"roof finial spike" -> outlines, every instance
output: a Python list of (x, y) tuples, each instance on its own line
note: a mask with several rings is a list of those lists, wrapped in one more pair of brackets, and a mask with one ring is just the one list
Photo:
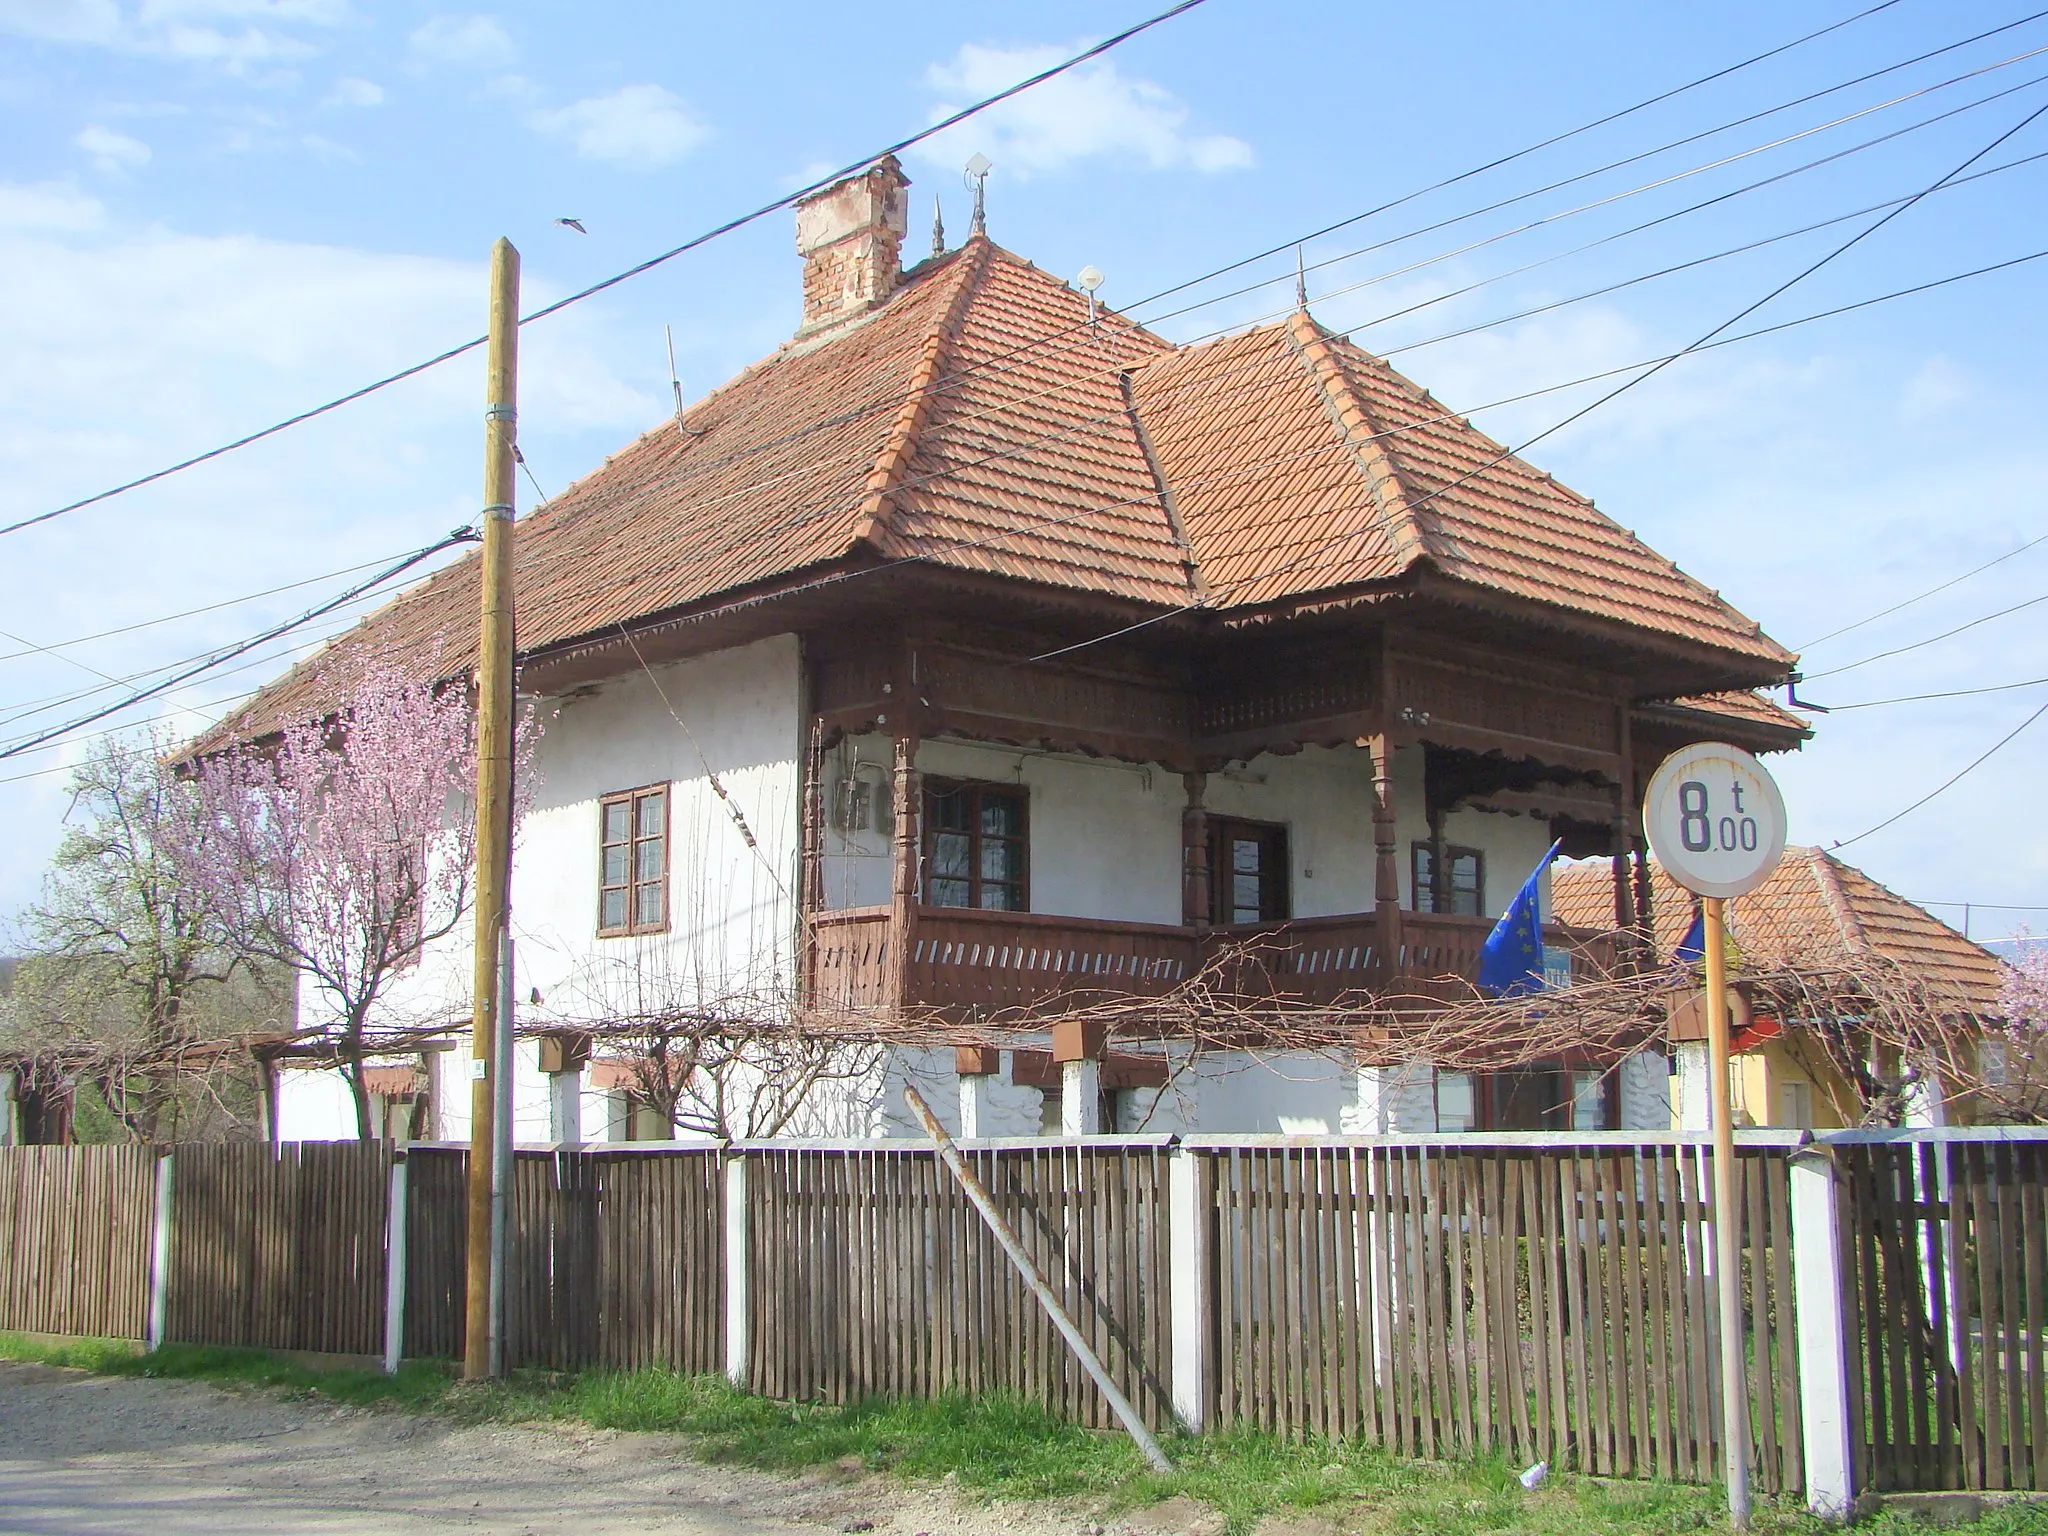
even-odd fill
[(941, 201), (935, 194), (934, 201), (934, 211), (932, 225), (932, 237), (931, 256), (936, 257), (943, 256), (946, 249), (945, 232), (943, 222)]
[(1296, 306), (1298, 310), (1306, 311), (1308, 303), (1305, 276), (1304, 252), (1302, 245), (1297, 245), (1297, 268), (1295, 280), (1295, 294)]
[(966, 164), (966, 178), (973, 191), (973, 206), (970, 230), (970, 236), (986, 236), (985, 206), (985, 185), (992, 163), (984, 153), (976, 152)]

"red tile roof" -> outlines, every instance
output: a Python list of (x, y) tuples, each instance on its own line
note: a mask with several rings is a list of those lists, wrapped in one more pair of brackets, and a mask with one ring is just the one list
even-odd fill
[[(688, 411), (689, 434), (666, 421), (520, 523), (515, 566), (523, 654), (851, 562), (905, 559), (1170, 609), (1197, 602), (1229, 612), (1281, 605), (1430, 573), (1443, 585), (1510, 598), (1709, 649), (1764, 680), (1791, 660), (1752, 623), (1565, 488), (1510, 455), (1380, 361), (1301, 315), (1224, 340), (1178, 348), (1112, 312), (1090, 324), (1085, 298), (1019, 258), (981, 239), (912, 270), (886, 303), (866, 318), (787, 345)], [(472, 667), (477, 561), (471, 556), (399, 596), (334, 644), (351, 649), (438, 649), (445, 676)], [(275, 682), (209, 740), (267, 731), (292, 715), (328, 705), (316, 686), (333, 648)]]
[[(1730, 936), (1745, 957), (1760, 963), (1817, 963), (1871, 956), (1897, 964), (1948, 994), (1968, 998), (1973, 1008), (1988, 1016), (1998, 1013), (2003, 968), (1998, 957), (1857, 869), (1815, 847), (1789, 847), (1776, 871), (1758, 890), (1727, 903)], [(1552, 906), (1556, 921), (1603, 929), (1614, 926), (1610, 865), (1600, 861), (1556, 866), (1552, 882)], [(1658, 951), (1669, 955), (1684, 937), (1693, 917), (1692, 897), (1654, 863), (1652, 908)]]

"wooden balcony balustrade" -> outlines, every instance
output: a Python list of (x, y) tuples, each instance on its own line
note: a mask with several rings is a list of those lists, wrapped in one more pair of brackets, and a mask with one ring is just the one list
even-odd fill
[[(1024, 913), (920, 906), (905, 975), (908, 999), (914, 1006), (994, 1012), (1032, 1009), (1052, 1001), (1168, 994), (1233, 946), (1242, 946), (1214, 978), (1220, 989), (1243, 1000), (1280, 999), (1322, 1006), (1388, 992), (1408, 999), (1454, 994), (1477, 974), (1480, 950), (1496, 919), (1402, 912), (1400, 950), (1390, 967), (1379, 952), (1377, 920), (1370, 913), (1301, 919), (1278, 925), (1213, 930)], [(885, 977), (891, 931), (888, 907), (868, 907), (821, 912), (812, 919), (808, 976), (811, 998), (826, 1006), (877, 1007), (886, 1002)], [(1611, 936), (1549, 924), (1545, 942), (1569, 951), (1575, 975), (1608, 971), (1616, 961)]]

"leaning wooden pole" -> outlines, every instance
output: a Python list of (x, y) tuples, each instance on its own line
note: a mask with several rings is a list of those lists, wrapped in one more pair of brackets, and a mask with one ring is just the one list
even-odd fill
[(1732, 1527), (1739, 1532), (1749, 1529), (1751, 1513), (1746, 1351), (1739, 1275), (1741, 1210), (1737, 1195), (1731, 1084), (1731, 1032), (1727, 995), (1724, 901), (1710, 895), (1701, 899), (1709, 1046), (1709, 1090), (1714, 1148), (1714, 1242), (1723, 1390), (1722, 1419), (1727, 1500)]
[(1105, 1397), (1149, 1464), (1160, 1473), (1172, 1472), (1173, 1465), (1032, 1262), (1022, 1244), (915, 1085), (905, 1085), (905, 1100), (921, 1121), (941, 1157), (1081, 1365)]
[(500, 994), (500, 951), (508, 922), (512, 799), (514, 600), (512, 571), (520, 256), (502, 237), (493, 248), (487, 360), (485, 494), (481, 564), (481, 607), (477, 673), (477, 754), (471, 1137), (468, 1177), (465, 1378), (480, 1379), (492, 1374), (494, 1359), (491, 1298), (493, 1261), (492, 1172), (497, 1103), (495, 1035)]

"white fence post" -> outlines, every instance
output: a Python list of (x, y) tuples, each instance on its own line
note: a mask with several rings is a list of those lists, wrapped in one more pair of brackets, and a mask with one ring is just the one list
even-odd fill
[(1208, 1278), (1208, 1213), (1201, 1202), (1200, 1153), (1178, 1146), (1169, 1154), (1168, 1210), (1171, 1353), (1171, 1397), (1174, 1414), (1188, 1433), (1200, 1433), (1204, 1429), (1210, 1372), (1207, 1320), (1210, 1300)]
[(387, 1233), (386, 1300), (384, 1334), (383, 1369), (387, 1375), (396, 1375), (403, 1352), (406, 1317), (405, 1305), (408, 1282), (408, 1162), (403, 1148), (394, 1152), (389, 1174)]
[(168, 1292), (172, 1234), (174, 1153), (167, 1151), (158, 1158), (154, 1228), (150, 1266), (148, 1315), (146, 1348), (153, 1353), (166, 1341), (168, 1310)]
[(1842, 1274), (1836, 1172), (1831, 1152), (1818, 1148), (1801, 1151), (1791, 1158), (1789, 1184), (1802, 1435), (1808, 1508), (1824, 1518), (1848, 1519), (1856, 1497), (1847, 1371), (1844, 1278)]
[(725, 1165), (725, 1357), (727, 1378), (734, 1387), (745, 1390), (750, 1378), (749, 1301), (748, 1293), (749, 1245), (746, 1158), (741, 1154), (729, 1151)]

